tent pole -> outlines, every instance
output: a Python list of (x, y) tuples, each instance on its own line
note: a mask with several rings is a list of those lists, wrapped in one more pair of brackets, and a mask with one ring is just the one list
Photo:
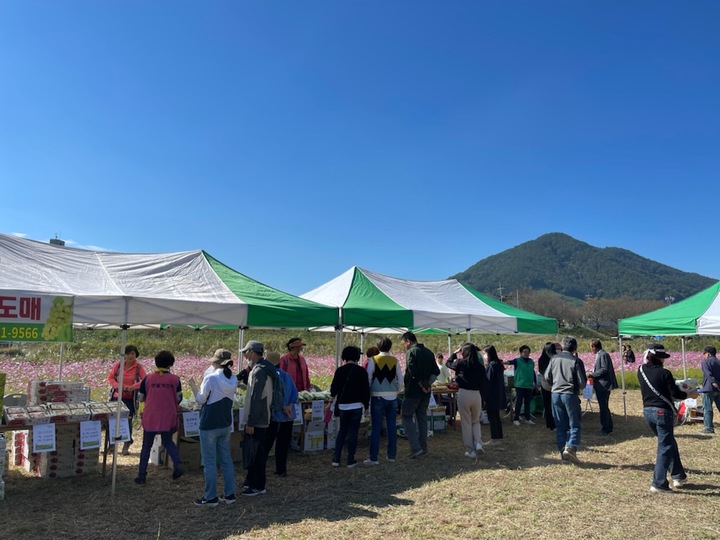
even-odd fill
[[(122, 398), (123, 383), (124, 375), (125, 357), (126, 337), (128, 325), (122, 325), (121, 344), (121, 358), (118, 370), (118, 396), (116, 410), (116, 414), (115, 433), (111, 434), (108, 431), (108, 436), (112, 436), (113, 442), (113, 460), (111, 490), (111, 497), (115, 497), (115, 492), (117, 469), (118, 446), (118, 442), (120, 438), (120, 432), (121, 412), (123, 403)], [(132, 429), (131, 424), (128, 428)]]
[(62, 381), (62, 372), (64, 356), (64, 349), (65, 343), (61, 341), (60, 345), (59, 362), (58, 381)]
[(365, 349), (365, 332), (361, 330), (360, 345), (361, 355), (364, 353)]
[(447, 357), (449, 357), (452, 351), (451, 339), (451, 335), (449, 332), (447, 335), (447, 347), (448, 345), (447, 353)]
[(239, 329), (239, 338), (238, 355), (238, 359), (239, 369), (241, 369), (242, 359), (242, 354), (240, 350), (244, 347), (244, 333), (245, 327), (240, 326)]
[(683, 369), (683, 380), (687, 379), (686, 360), (685, 338), (685, 336), (681, 336), (682, 359)]
[(625, 378), (624, 361), (622, 358), (622, 336), (619, 335), (618, 338), (619, 350), (621, 353), (620, 363), (621, 373), (621, 384), (623, 400), (623, 412), (625, 420), (627, 420), (627, 416), (626, 395), (627, 394), (625, 384)]
[(340, 366), (341, 360), (341, 352), (343, 345), (343, 328), (340, 324), (336, 328), (336, 341), (335, 345), (336, 353), (336, 368)]

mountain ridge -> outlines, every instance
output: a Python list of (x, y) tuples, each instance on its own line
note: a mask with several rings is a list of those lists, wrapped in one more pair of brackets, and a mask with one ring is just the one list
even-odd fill
[(549, 233), (479, 261), (467, 269), (451, 277), (463, 282), (475, 289), (496, 298), (499, 286), (508, 293), (518, 289), (550, 290), (567, 297), (584, 300), (590, 297), (605, 298), (617, 298), (624, 297), (647, 300), (665, 300), (672, 297), (672, 301), (682, 300), (714, 284), (716, 280), (699, 274), (682, 271), (646, 258), (626, 249), (615, 247), (598, 248), (563, 233)]

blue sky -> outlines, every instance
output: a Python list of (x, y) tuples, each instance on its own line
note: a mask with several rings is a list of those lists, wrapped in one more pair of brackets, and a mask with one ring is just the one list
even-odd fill
[(57, 234), (73, 246), (125, 252), (160, 252), (202, 249), (242, 273), (287, 292), (302, 294), (356, 265), (405, 279), (445, 279), (482, 259), (549, 232), (563, 232), (598, 247), (617, 246), (680, 269), (718, 278), (716, 205), (720, 188), (720, 3), (713, 1), (454, 1), (204, 1), (44, 1), (0, 2), (0, 231), (45, 241)]

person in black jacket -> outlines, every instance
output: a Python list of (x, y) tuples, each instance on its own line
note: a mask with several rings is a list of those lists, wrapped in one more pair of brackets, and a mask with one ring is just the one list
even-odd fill
[(493, 345), (488, 345), (484, 347), (482, 355), (487, 363), (486, 373), (487, 377), (487, 391), (484, 397), (485, 399), (491, 437), (487, 444), (498, 444), (503, 437), (502, 423), (499, 412), (507, 406), (507, 398), (505, 386), (504, 369), (505, 371), (503, 360), (499, 358), (496, 350)]
[(340, 467), (342, 450), (346, 439), (348, 444), (347, 455), (347, 467), (352, 468), (356, 466), (355, 454), (358, 438), (359, 429), (364, 409), (369, 408), (370, 396), (370, 390), (368, 374), (358, 363), (361, 357), (361, 350), (351, 345), (343, 349), (341, 357), (345, 363), (336, 370), (331, 384), (330, 395), (337, 400), (336, 410), (340, 419), (340, 425), (336, 439), (332, 467)]
[(550, 362), (550, 359), (557, 354), (559, 348), (557, 343), (550, 342), (546, 342), (544, 346), (543, 351), (538, 361), (538, 370), (541, 376), (541, 394), (543, 401), (545, 423), (547, 429), (554, 431), (556, 427), (552, 411), (552, 396), (551, 387), (545, 379), (544, 374)]
[[(480, 422), (483, 398), (487, 391), (487, 377), (485, 368), (478, 354), (478, 349), (473, 343), (465, 343), (462, 347), (453, 352), (448, 359), (447, 366), (456, 373), (456, 381), (459, 387), (457, 398), (459, 411), (461, 419), (461, 426), (463, 443), (467, 450), (465, 456), (471, 458), (477, 458), (477, 452), (484, 452), (481, 437), (481, 427)], [(458, 353), (463, 357), (458, 359)]]
[(673, 487), (677, 488), (683, 486), (687, 480), (687, 475), (682, 465), (676, 440), (673, 433), (675, 418), (673, 399), (685, 399), (688, 395), (678, 388), (670, 371), (663, 367), (664, 359), (671, 357), (660, 344), (654, 344), (645, 353), (648, 363), (641, 366), (638, 370), (638, 376), (643, 402), (643, 412), (645, 420), (652, 431), (658, 438), (656, 462), (650, 491), (656, 493), (671, 492), (666, 473), (670, 471)]

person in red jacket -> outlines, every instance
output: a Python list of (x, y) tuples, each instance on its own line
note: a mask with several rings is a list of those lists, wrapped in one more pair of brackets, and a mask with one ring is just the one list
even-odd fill
[(280, 369), (288, 373), (293, 380), (298, 391), (307, 391), (312, 390), (309, 375), (309, 370), (305, 359), (301, 354), (305, 343), (298, 337), (293, 337), (287, 343), (287, 348), (289, 352), (282, 357), (280, 363)]
[[(141, 381), (146, 377), (147, 373), (143, 366), (138, 362), (139, 352), (136, 346), (132, 345), (126, 345), (125, 350), (125, 356), (124, 371), (122, 379), (122, 401), (129, 410), (128, 422), (129, 420), (130, 441), (124, 443), (122, 451), (123, 455), (129, 455), (129, 448), (133, 442), (132, 435), (132, 429), (133, 421), (136, 411), (136, 391), (139, 389)], [(111, 394), (109, 400), (115, 402), (118, 398), (118, 373), (120, 366), (120, 362), (116, 362), (113, 366), (107, 378), (107, 382), (111, 385)]]

